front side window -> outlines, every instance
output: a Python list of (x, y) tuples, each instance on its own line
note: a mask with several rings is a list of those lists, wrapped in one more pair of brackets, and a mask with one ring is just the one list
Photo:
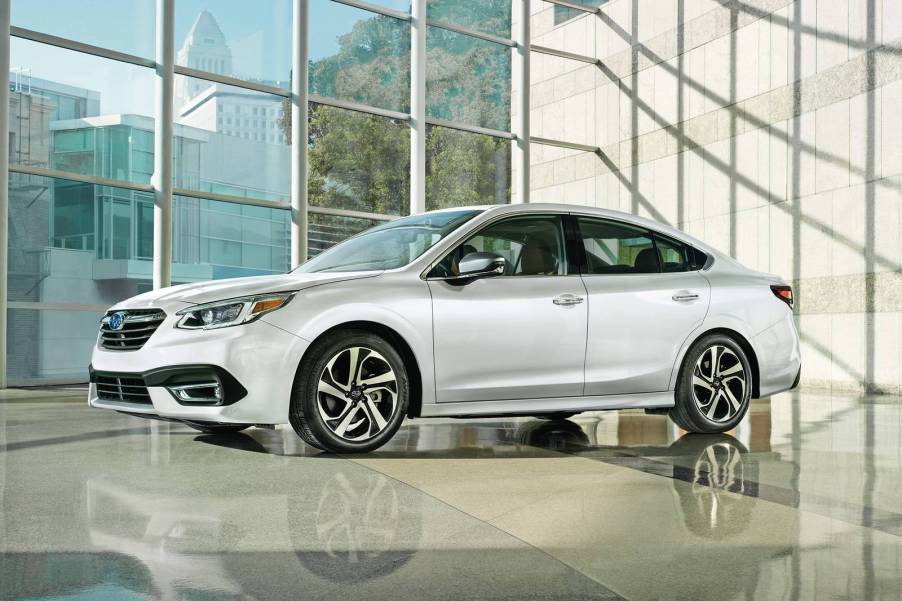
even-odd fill
[(446, 211), (410, 216), (375, 227), (349, 239), (323, 252), (297, 268), (297, 272), (321, 272), (372, 271), (398, 268), (407, 265), (443, 238), (474, 217), (482, 211), (470, 209), (455, 211)]
[(586, 262), (583, 269), (584, 274), (615, 274), (656, 273), (660, 271), (659, 260), (649, 232), (642, 228), (608, 220), (579, 217), (577, 220), (585, 252)]
[(459, 261), (468, 254), (475, 252), (489, 252), (504, 257), (506, 261), (504, 276), (554, 276), (567, 274), (567, 261), (561, 217), (556, 215), (531, 215), (504, 219), (488, 226), (461, 244), (445, 257), (432, 271), (429, 277), (446, 277), (459, 275)]

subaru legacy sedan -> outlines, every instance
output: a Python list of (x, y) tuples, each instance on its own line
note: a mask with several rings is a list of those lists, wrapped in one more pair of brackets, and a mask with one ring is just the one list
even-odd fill
[(516, 416), (568, 417), (583, 411), (635, 408), (666, 414), (685, 431), (709, 433), (732, 430), (744, 416), (752, 399), (790, 389), (799, 382), (801, 363), (791, 288), (777, 276), (753, 271), (681, 231), (644, 218), (612, 211), (549, 203), (449, 209), (409, 216), (372, 228), (333, 247), (286, 274), (181, 285), (145, 293), (113, 306), (102, 320), (90, 371), (89, 403), (93, 407), (179, 420), (203, 432), (234, 432), (256, 425), (289, 424), (308, 445), (331, 452), (366, 452), (380, 447), (396, 433), (405, 418)]

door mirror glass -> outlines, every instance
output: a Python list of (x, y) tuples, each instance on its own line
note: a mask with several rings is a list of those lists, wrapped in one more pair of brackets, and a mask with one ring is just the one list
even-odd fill
[(494, 253), (486, 252), (471, 252), (463, 257), (459, 263), (459, 275), (448, 279), (469, 279), (502, 275), (505, 270), (505, 258)]

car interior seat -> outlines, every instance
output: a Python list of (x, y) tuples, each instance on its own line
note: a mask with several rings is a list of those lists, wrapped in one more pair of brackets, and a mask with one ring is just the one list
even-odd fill
[(656, 251), (652, 246), (648, 248), (644, 249), (637, 254), (634, 264), (633, 271), (635, 273), (657, 273), (660, 268), (659, 258)]

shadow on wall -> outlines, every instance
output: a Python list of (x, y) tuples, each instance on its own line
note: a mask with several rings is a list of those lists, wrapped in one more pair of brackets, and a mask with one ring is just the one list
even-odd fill
[[(605, 6), (593, 18), (629, 48), (595, 65), (597, 70), (628, 102), (628, 139), (597, 149), (597, 174), (610, 172), (629, 199), (619, 205), (696, 234), (753, 267), (778, 273), (792, 282), (797, 292), (796, 314), (803, 344), (803, 384), (895, 393), (902, 391), (902, 363), (899, 283), (902, 279), (899, 236), (901, 187), (881, 149), (890, 132), (878, 130), (882, 87), (899, 79), (902, 49), (878, 40), (878, 26), (889, 29), (877, 0), (847, 0), (856, 13), (864, 38), (828, 31), (801, 1), (787, 2), (785, 9), (772, 13), (749, 2), (729, 1), (686, 23), (686, 0), (676, 0), (676, 45), (639, 42), (640, 0), (620, 0), (630, 3), (629, 30)], [(770, 36), (786, 35), (786, 85), (757, 89), (758, 95), (737, 92), (750, 68), (739, 44), (742, 28), (767, 19)], [(728, 30), (728, 59), (719, 61), (728, 72), (720, 91), (687, 74), (686, 53), (703, 47), (697, 27), (718, 20), (706, 18), (717, 12), (724, 31)], [(647, 68), (658, 69), (675, 83), (675, 120), (669, 120), (640, 94), (639, 72)], [(675, 179), (665, 181), (667, 199), (649, 197), (643, 179), (658, 159), (675, 161)], [(819, 47), (831, 43), (853, 51), (820, 70)], [(717, 189), (688, 181), (687, 170), (697, 167), (723, 184)], [(688, 95), (701, 96), (714, 107), (704, 114), (686, 109)], [(749, 158), (742, 141), (749, 132), (758, 137), (751, 151), (768, 154)], [(648, 46), (675, 48), (675, 54), (655, 51)], [(760, 52), (756, 60), (767, 61), (771, 53)], [(843, 2), (822, 10), (838, 11)], [(883, 124), (894, 116), (882, 114)], [(786, 152), (785, 161), (774, 151)]]

